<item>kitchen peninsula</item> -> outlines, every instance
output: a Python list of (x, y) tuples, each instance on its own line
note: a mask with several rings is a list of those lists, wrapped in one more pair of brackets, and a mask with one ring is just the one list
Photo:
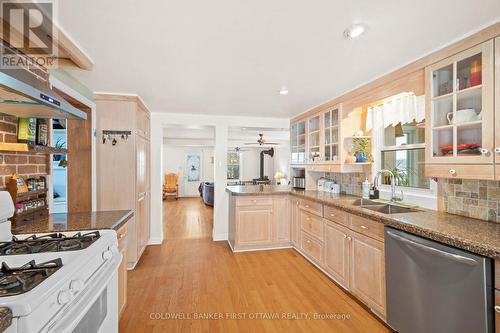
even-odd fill
[[(293, 248), (337, 283), (365, 304), (382, 319), (386, 320), (386, 262), (384, 230), (385, 226), (400, 230), (490, 258), (496, 259), (497, 272), (500, 261), (500, 228), (499, 224), (418, 208), (409, 208), (402, 206), (394, 206), (382, 201), (365, 201), (356, 196), (346, 195), (338, 195), (315, 191), (294, 190), (288, 187), (260, 186), (228, 186), (226, 190), (229, 194), (229, 232), (228, 241), (233, 252), (285, 248)], [(393, 213), (382, 212), (389, 206), (396, 211)]]

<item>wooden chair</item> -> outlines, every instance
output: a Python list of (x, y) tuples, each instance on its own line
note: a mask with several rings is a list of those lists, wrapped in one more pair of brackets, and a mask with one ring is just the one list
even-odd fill
[(175, 195), (175, 199), (177, 200), (178, 198), (178, 175), (174, 173), (167, 173), (169, 174), (165, 174), (164, 178), (163, 191), (163, 199), (167, 199), (165, 198), (170, 195)]

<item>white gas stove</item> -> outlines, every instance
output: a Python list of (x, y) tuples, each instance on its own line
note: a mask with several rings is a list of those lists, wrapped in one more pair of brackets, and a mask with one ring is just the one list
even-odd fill
[(116, 234), (113, 230), (90, 231), (27, 235), (16, 235), (6, 242), (5, 231), (1, 226), (10, 222), (2, 222), (2, 214), (5, 220), (4, 197), (0, 191), (0, 230), (2, 241), (0, 245), (0, 305), (11, 309), (13, 316), (12, 324), (5, 332), (118, 332), (118, 283), (117, 270), (122, 258), (118, 250)]

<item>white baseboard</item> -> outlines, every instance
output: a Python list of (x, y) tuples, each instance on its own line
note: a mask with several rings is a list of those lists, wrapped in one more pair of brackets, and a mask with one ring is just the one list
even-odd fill
[(213, 241), (223, 241), (228, 240), (228, 233), (221, 233), (219, 234), (214, 234), (212, 235)]
[(151, 237), (148, 242), (148, 245), (161, 245), (163, 242), (163, 237)]
[(232, 252), (236, 253), (247, 252), (263, 251), (268, 250), (288, 249), (293, 248), (293, 246), (291, 245), (282, 245), (265, 247), (242, 249), (236, 249), (238, 250), (233, 249), (233, 248), (229, 242)]

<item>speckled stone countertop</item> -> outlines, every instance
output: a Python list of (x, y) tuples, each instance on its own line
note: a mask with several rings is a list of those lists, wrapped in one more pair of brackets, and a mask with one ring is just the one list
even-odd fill
[(293, 189), (289, 186), (267, 185), (249, 185), (241, 186), (238, 185), (234, 186), (227, 186), (225, 190), (233, 195), (272, 195), (285, 194), (289, 193)]
[(272, 187), (259, 191), (258, 186), (250, 186), (254, 189), (240, 189), (247, 186), (229, 187), (226, 189), (233, 195), (255, 195), (276, 194), (288, 194), (342, 209), (350, 213), (365, 217), (395, 228), (469, 251), (500, 260), (500, 223), (489, 222), (461, 216), (419, 208), (417, 212), (393, 214), (384, 214), (353, 205), (353, 202), (360, 197), (345, 195), (336, 195), (322, 192), (293, 190), (289, 188), (273, 192)]
[(4, 332), (12, 323), (12, 312), (9, 308), (5, 307), (0, 307), (0, 332)]
[(33, 223), (21, 226), (12, 230), (12, 234), (27, 233), (62, 232), (67, 231), (97, 230), (108, 229), (117, 230), (134, 215), (132, 210), (118, 210), (116, 211), (102, 211), (94, 212), (72, 213), (62, 213), (50, 214), (48, 219), (40, 220)]

